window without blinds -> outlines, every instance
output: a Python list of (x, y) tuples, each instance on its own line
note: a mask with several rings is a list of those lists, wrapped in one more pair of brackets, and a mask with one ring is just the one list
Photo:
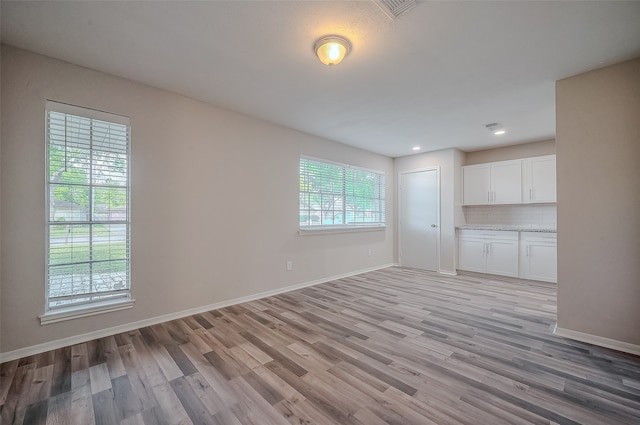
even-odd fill
[(48, 201), (47, 252), (47, 309), (51, 310), (130, 298), (129, 204), (130, 127), (128, 118), (52, 102), (47, 102), (47, 197)]
[(314, 227), (383, 226), (385, 222), (385, 177), (383, 173), (352, 167), (346, 164), (332, 163), (310, 158), (300, 157), (300, 201), (299, 206), (300, 228), (307, 228)]

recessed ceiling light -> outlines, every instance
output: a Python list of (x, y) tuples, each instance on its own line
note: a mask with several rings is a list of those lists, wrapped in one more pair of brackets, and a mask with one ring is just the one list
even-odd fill
[(415, 146), (411, 149), (414, 151), (418, 151), (422, 148), (419, 146)]
[(506, 133), (507, 132), (503, 129), (499, 130), (498, 130), (493, 133), (495, 135), (502, 135)]

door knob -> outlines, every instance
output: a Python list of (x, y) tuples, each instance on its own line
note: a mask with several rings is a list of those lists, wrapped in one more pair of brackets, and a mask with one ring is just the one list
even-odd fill
[(431, 224), (432, 229), (433, 228), (436, 228), (438, 226), (435, 224)]

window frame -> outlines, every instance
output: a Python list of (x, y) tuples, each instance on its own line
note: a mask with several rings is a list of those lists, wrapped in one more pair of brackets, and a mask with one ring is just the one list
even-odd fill
[[(45, 108), (45, 249), (45, 313), (39, 317), (41, 325), (103, 313), (131, 308), (135, 301), (132, 297), (131, 259), (131, 126), (129, 117), (68, 104), (47, 100)], [(115, 296), (99, 299), (90, 299), (100, 295), (95, 292), (85, 292), (87, 300), (68, 305), (52, 306), (51, 295), (51, 234), (52, 226), (58, 225), (51, 217), (51, 186), (60, 183), (52, 182), (50, 173), (51, 161), (51, 133), (50, 112), (65, 114), (65, 118), (70, 115), (92, 120), (96, 120), (126, 127), (126, 144), (125, 148), (126, 162), (126, 182), (124, 186), (120, 185), (96, 184), (93, 180), (93, 155), (97, 152), (105, 152), (96, 148), (92, 136), (89, 137), (89, 181), (85, 184), (77, 184), (78, 187), (86, 188), (89, 194), (89, 205), (86, 220), (75, 220), (64, 221), (68, 226), (77, 225), (124, 225), (125, 249), (124, 259), (126, 266), (125, 289), (105, 291), (104, 296), (111, 292)], [(125, 216), (124, 220), (94, 219), (92, 192), (98, 187), (124, 189), (126, 199)], [(72, 261), (68, 265), (88, 263), (91, 270), (98, 260), (93, 260), (90, 253), (90, 259), (86, 261)], [(91, 229), (88, 238), (89, 252), (93, 252), (92, 234)], [(76, 299), (82, 298), (84, 294), (77, 294)], [(121, 261), (116, 259), (106, 261)], [(91, 122), (90, 129), (94, 128)], [(113, 243), (109, 242), (111, 248)]]
[(299, 217), (311, 211), (307, 210), (301, 210), (301, 203), (300, 199), (303, 193), (311, 193), (307, 191), (303, 192), (300, 187), (303, 177), (302, 172), (302, 160), (312, 161), (316, 163), (330, 165), (338, 167), (342, 170), (340, 185), (343, 187), (340, 196), (342, 199), (342, 210), (335, 214), (342, 214), (343, 222), (348, 215), (346, 198), (350, 195), (346, 194), (347, 170), (355, 170), (373, 174), (375, 177), (379, 186), (378, 191), (378, 196), (367, 198), (376, 200), (379, 204), (379, 209), (377, 212), (381, 217), (381, 221), (369, 222), (364, 221), (360, 222), (323, 224), (322, 211), (319, 211), (320, 215), (320, 224), (312, 225), (311, 224), (305, 225), (299, 221), (299, 225), (298, 234), (303, 235), (316, 234), (377, 231), (386, 229), (386, 188), (387, 182), (385, 173), (380, 171), (310, 156), (304, 155), (300, 155), (298, 167), (299, 188), (298, 193), (298, 212)]

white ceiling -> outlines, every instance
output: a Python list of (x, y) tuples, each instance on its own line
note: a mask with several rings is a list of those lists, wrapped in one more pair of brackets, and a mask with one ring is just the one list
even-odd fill
[[(1, 36), (4, 43), (193, 97), (211, 104), (392, 157), (407, 155), (416, 144), (426, 151), (455, 147), (467, 150), (552, 138), (555, 133), (554, 80), (640, 56), (640, 2), (423, 2), (401, 18), (392, 21), (371, 1), (297, 1), (119, 2), (65, 2), (1, 1)], [(318, 61), (312, 50), (315, 40), (331, 32), (348, 37), (354, 48), (341, 65), (329, 69)], [(504, 136), (493, 136), (484, 125), (498, 120), (508, 128)]]

